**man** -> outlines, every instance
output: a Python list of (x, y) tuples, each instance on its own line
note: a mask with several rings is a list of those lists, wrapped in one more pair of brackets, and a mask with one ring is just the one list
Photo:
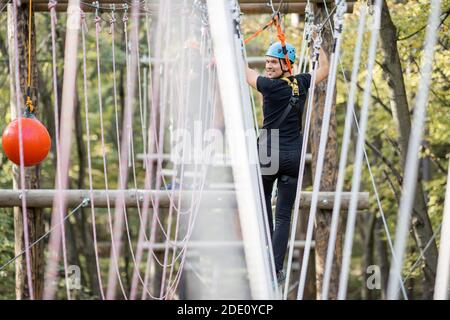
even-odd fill
[[(306, 74), (291, 75), (287, 64), (281, 43), (277, 42), (271, 45), (267, 51), (265, 68), (266, 76), (261, 76), (254, 70), (247, 67), (246, 76), (248, 84), (263, 94), (263, 107), (264, 123), (258, 141), (258, 146), (266, 205), (272, 241), (278, 283), (281, 284), (285, 277), (283, 266), (288, 241), (292, 208), (295, 200), (302, 144), (301, 117), (311, 79), (311, 74)], [(319, 83), (328, 76), (328, 60), (324, 51), (320, 49), (318, 66), (315, 83)], [(273, 185), (277, 178), (277, 198), (275, 218), (275, 230), (273, 226), (271, 196)], [(291, 64), (295, 64), (295, 48), (286, 42), (287, 53)], [(262, 160), (262, 154), (267, 154), (270, 160), (270, 164)], [(278, 141), (273, 137), (278, 137)]]

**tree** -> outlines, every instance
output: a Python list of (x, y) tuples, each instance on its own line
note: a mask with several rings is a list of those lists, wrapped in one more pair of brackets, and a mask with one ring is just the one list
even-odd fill
[[(28, 42), (29, 17), (27, 3), (18, 7), (17, 16), (17, 23), (18, 53), (14, 51), (14, 21), (12, 5), (8, 5), (8, 26), (10, 75), (10, 99), (12, 119), (17, 118), (16, 109), (16, 97), (15, 82), (15, 62), (14, 55), (18, 54), (19, 64), (19, 71), (21, 94), (26, 93), (27, 89), (28, 64), (27, 55), (29, 43)], [(44, 243), (39, 241), (30, 251), (32, 279), (33, 290), (35, 299), (41, 299), (43, 291), (44, 269)], [(38, 78), (35, 41), (36, 37), (34, 22), (34, 13), (31, 18), (31, 49), (32, 53), (31, 68), (31, 95), (36, 115), (39, 109), (38, 106), (38, 89), (37, 91)], [(43, 210), (35, 208), (27, 208), (27, 215), (30, 244), (41, 237), (44, 232)], [(16, 260), (16, 299), (28, 299), (29, 297), (25, 258), (22, 256)], [(15, 255), (19, 254), (25, 249), (23, 237), (24, 228), (21, 208), (14, 208), (14, 215), (15, 245)], [(40, 187), (40, 168), (39, 165), (25, 170), (25, 188), (30, 189), (36, 189)], [(17, 167), (14, 168), (13, 189), (20, 189), (19, 171)], [(25, 96), (23, 96), (21, 101), (25, 101)]]
[[(317, 297), (320, 298), (322, 293), (323, 276), (324, 272), (331, 224), (332, 210), (328, 210), (318, 209), (315, 222), (315, 250), (316, 272), (316, 285)], [(320, 184), (320, 191), (335, 191), (337, 179), (338, 149), (337, 145), (336, 118), (336, 93), (334, 93), (334, 97), (330, 120), (330, 123), (322, 177)], [(315, 89), (314, 98), (315, 102), (313, 108), (311, 118), (311, 138), (310, 142), (312, 155), (312, 165), (313, 177), (316, 167), (320, 138), (321, 126), (323, 118), (327, 84), (326, 80), (318, 84)], [(329, 299), (336, 299), (338, 290), (339, 278), (339, 274), (342, 258), (342, 225), (340, 224), (337, 235), (333, 264), (329, 290)], [(329, 26), (326, 26), (322, 32), (322, 46), (329, 58), (331, 54), (334, 42), (332, 32)], [(314, 11), (316, 24), (321, 23), (328, 17), (324, 5), (316, 5)]]
[[(402, 67), (397, 46), (397, 30), (391, 18), (388, 6), (385, 0), (384, 1), (381, 15), (380, 34), (381, 43), (384, 54), (384, 60), (381, 65), (388, 84), (390, 103), (394, 119), (397, 127), (398, 135), (398, 143), (400, 148), (401, 158), (401, 167), (404, 169), (411, 127), (411, 120), (407, 97), (406, 93)], [(420, 175), (419, 174), (412, 217), (412, 225), (414, 233), (414, 238), (420, 251), (423, 252), (423, 299), (431, 299), (433, 294), (438, 252), (435, 240), (433, 240), (426, 251), (425, 248), (433, 235), (431, 223), (428, 215), (422, 183)]]

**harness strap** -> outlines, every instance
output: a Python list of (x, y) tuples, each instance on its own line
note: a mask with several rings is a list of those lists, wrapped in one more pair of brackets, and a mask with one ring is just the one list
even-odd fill
[[(298, 84), (297, 79), (291, 80), (286, 77), (280, 78), (280, 79), (287, 82), (290, 87), (291, 85), (292, 91), (292, 95), (290, 99), (288, 104), (280, 117), (273, 125), (274, 128), (280, 128), (281, 125), (293, 108), (298, 112), (300, 111), (299, 108), (298, 101), (299, 103), (299, 88)], [(265, 145), (267, 142), (267, 136), (262, 136), (260, 140), (260, 138), (258, 138), (258, 144), (261, 145)]]
[(293, 81), (286, 77), (284, 77), (280, 79), (283, 80), (287, 82), (290, 87), (291, 85), (292, 91), (292, 95), (295, 96), (299, 96), (299, 89), (297, 80), (295, 77)]

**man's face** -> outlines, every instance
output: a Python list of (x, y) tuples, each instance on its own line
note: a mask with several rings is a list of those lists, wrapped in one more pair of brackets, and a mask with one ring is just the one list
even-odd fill
[[(280, 65), (280, 61), (279, 59), (274, 57), (266, 56), (266, 62), (265, 66), (266, 76), (269, 78), (278, 78), (282, 76), (283, 72)], [(285, 62), (283, 59), (281, 62), (282, 64), (284, 69), (286, 69)]]

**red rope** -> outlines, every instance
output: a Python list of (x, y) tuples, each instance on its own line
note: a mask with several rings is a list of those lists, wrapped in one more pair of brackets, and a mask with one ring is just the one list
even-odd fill
[(291, 62), (290, 62), (288, 54), (286, 47), (286, 44), (285, 35), (281, 27), (281, 24), (279, 20), (279, 16), (277, 14), (274, 19), (276, 27), (277, 27), (277, 36), (281, 43), (283, 52), (285, 56), (285, 60), (289, 70), (290, 74), (293, 74)]

